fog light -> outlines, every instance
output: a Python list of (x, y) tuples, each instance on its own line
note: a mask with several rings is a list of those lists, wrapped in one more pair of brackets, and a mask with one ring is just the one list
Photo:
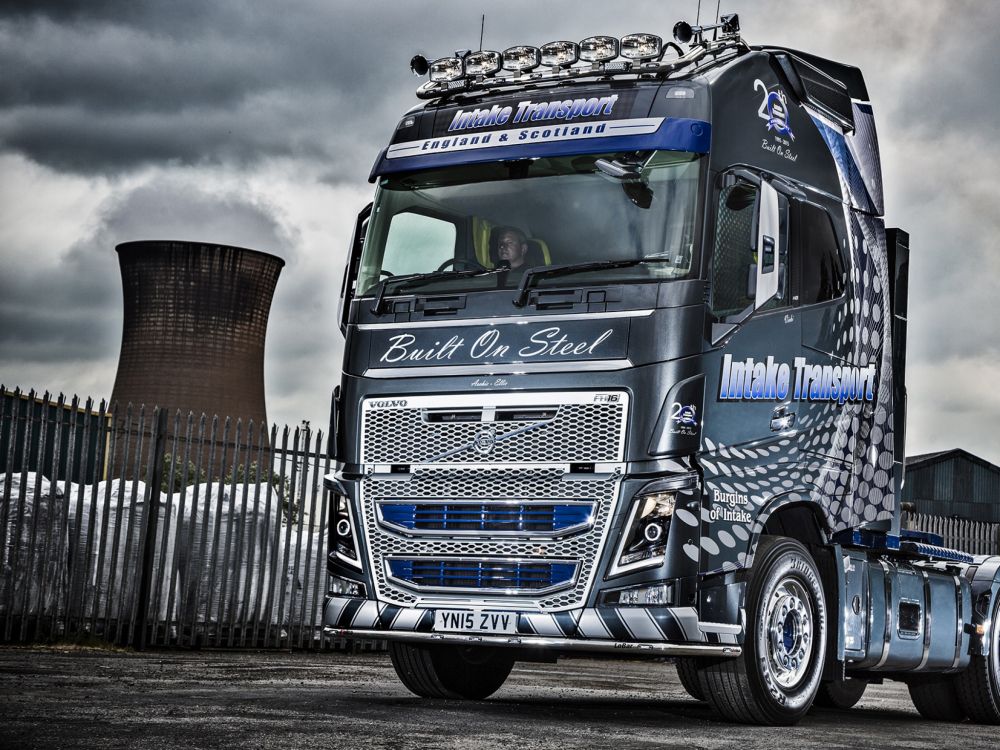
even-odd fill
[(673, 604), (672, 588), (671, 584), (656, 584), (658, 585), (636, 587), (608, 593), (604, 603), (625, 606), (643, 606), (654, 605), (665, 606)]
[(360, 598), (365, 598), (365, 589), (364, 585), (358, 582), (335, 576), (329, 576), (329, 582), (328, 595), (333, 596)]

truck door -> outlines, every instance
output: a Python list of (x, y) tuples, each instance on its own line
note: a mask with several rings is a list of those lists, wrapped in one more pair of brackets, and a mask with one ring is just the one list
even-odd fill
[[(701, 462), (705, 477), (702, 539), (701, 570), (706, 573), (745, 563), (746, 547), (758, 509), (771, 497), (785, 491), (782, 484), (794, 470), (797, 405), (792, 399), (795, 357), (801, 354), (799, 317), (791, 303), (790, 282), (792, 272), (788, 250), (788, 197), (766, 181), (755, 182), (729, 177), (718, 194), (715, 237), (708, 272), (710, 288), (710, 337), (705, 357), (706, 384)], [(780, 472), (773, 466), (784, 461)]]
[(711, 331), (710, 349), (706, 359), (706, 399), (703, 435), (717, 445), (736, 445), (760, 441), (767, 443), (795, 429), (795, 405), (791, 403), (791, 366), (801, 350), (799, 318), (791, 302), (788, 238), (789, 198), (765, 180), (757, 184), (739, 178), (726, 180), (718, 196), (715, 238), (709, 267)]

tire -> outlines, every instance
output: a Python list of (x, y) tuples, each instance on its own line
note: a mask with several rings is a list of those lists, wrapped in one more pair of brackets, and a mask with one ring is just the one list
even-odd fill
[(842, 710), (852, 709), (861, 699), (868, 685), (868, 680), (848, 678), (843, 680), (837, 680), (822, 683), (815, 699), (814, 704), (821, 707)]
[(822, 585), (815, 563), (806, 548), (800, 542), (784, 537), (761, 537), (747, 587), (746, 604), (748, 622), (741, 656), (734, 659), (714, 659), (699, 661), (699, 684), (709, 703), (724, 718), (746, 724), (789, 725), (797, 723), (808, 711), (818, 690), (823, 671), (828, 617)]
[(918, 712), (926, 719), (937, 721), (954, 722), (962, 721), (965, 717), (966, 713), (960, 702), (954, 677), (945, 675), (933, 675), (908, 681), (908, 687), (911, 699)]
[(990, 654), (986, 656), (973, 655), (968, 667), (954, 678), (960, 704), (969, 718), (976, 723), (1000, 725), (1000, 618), (1000, 596), (994, 603), (991, 617)]
[(686, 692), (694, 699), (700, 701), (706, 700), (699, 681), (698, 670), (698, 663), (695, 657), (679, 657), (676, 661), (676, 667), (679, 679)]
[(429, 646), (390, 642), (389, 649), (391, 660), (397, 675), (405, 687), (416, 695), (425, 698), (482, 700), (493, 694), (502, 686), (512, 669), (515, 661), (512, 653), (502, 649), (437, 645)]

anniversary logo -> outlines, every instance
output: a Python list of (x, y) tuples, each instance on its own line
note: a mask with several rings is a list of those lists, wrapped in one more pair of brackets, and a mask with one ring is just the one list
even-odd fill
[(774, 356), (768, 356), (765, 362), (748, 358), (744, 361), (733, 361), (732, 355), (726, 354), (723, 359), (719, 395), (720, 400), (783, 400), (835, 401), (842, 404), (848, 401), (873, 401), (876, 373), (875, 366), (859, 367), (847, 365), (811, 365), (802, 357), (796, 357), (792, 366), (776, 362)]

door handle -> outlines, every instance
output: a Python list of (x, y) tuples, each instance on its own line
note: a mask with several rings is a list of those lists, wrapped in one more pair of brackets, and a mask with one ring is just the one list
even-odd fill
[(770, 427), (772, 431), (779, 432), (785, 431), (790, 429), (794, 426), (796, 418), (795, 412), (789, 411), (786, 406), (778, 406), (774, 411), (770, 423)]

